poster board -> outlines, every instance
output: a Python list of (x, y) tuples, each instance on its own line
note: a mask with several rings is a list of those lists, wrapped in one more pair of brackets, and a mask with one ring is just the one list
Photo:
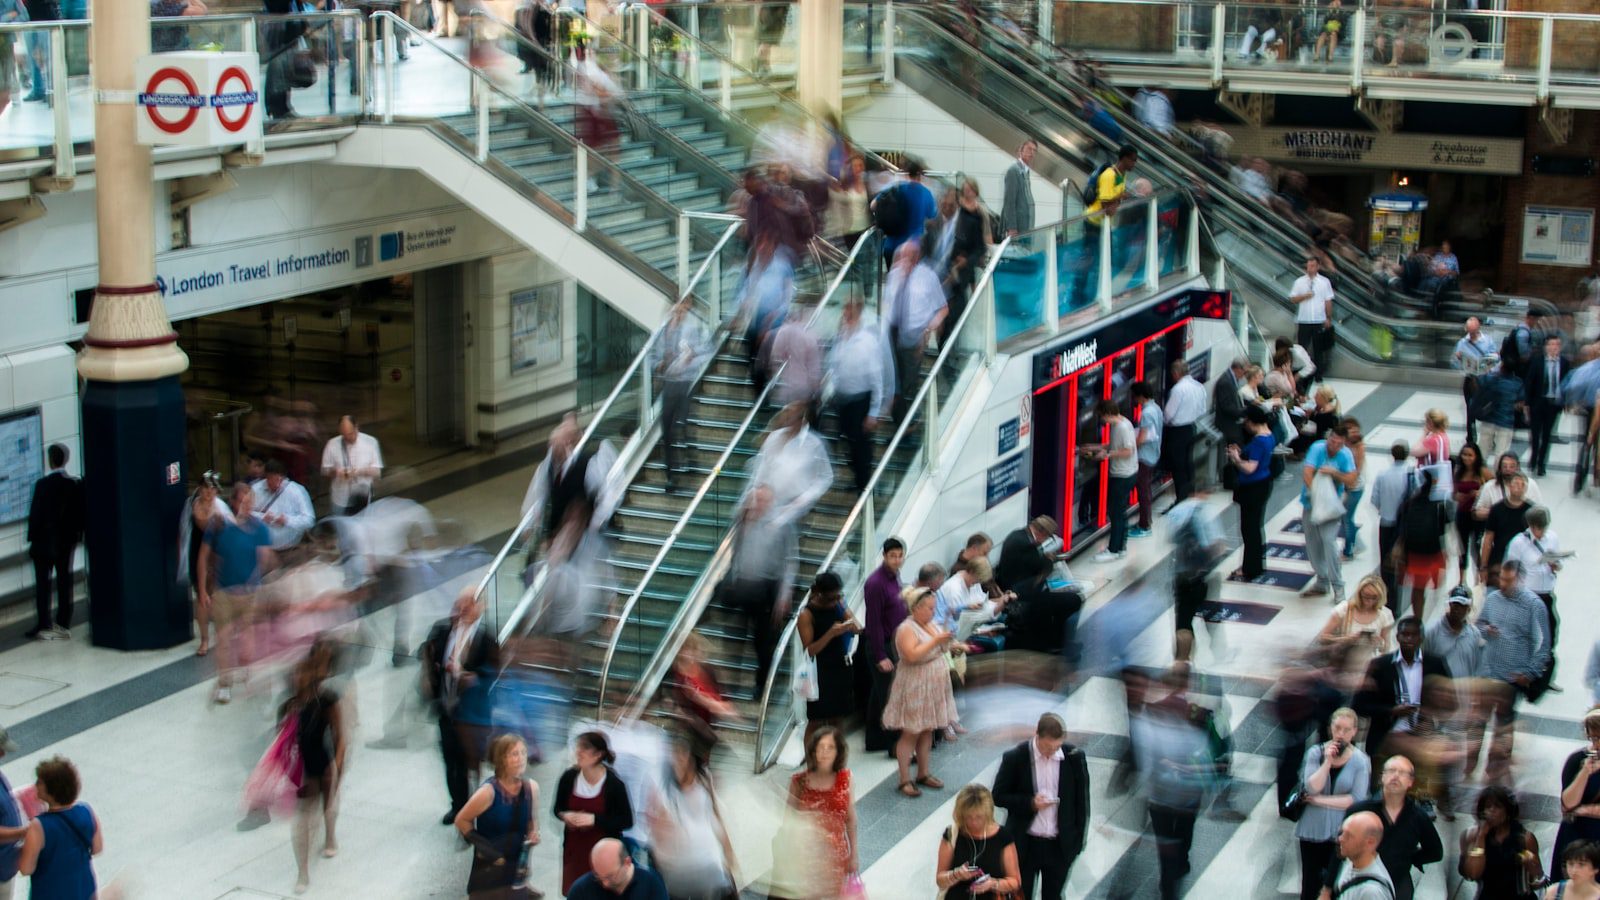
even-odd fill
[(1521, 262), (1555, 266), (1586, 267), (1591, 263), (1594, 234), (1595, 209), (1529, 205), (1524, 208), (1522, 239)]
[(514, 292), (510, 296), (511, 329), (510, 365), (513, 374), (560, 362), (562, 355), (562, 341), (561, 310), (563, 284), (559, 281)]
[(28, 515), (34, 485), (44, 474), (44, 449), (42, 441), (42, 419), (40, 407), (0, 415), (0, 526), (25, 520)]

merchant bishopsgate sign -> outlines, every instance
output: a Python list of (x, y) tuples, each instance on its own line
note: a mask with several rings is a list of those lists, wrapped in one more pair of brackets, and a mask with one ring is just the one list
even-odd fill
[(1475, 172), (1490, 174), (1521, 174), (1523, 143), (1520, 139), (1489, 138), (1412, 134), (1385, 134), (1347, 130), (1267, 127), (1253, 129), (1240, 127), (1226, 129), (1234, 139), (1233, 152), (1238, 155), (1257, 156), (1276, 161), (1363, 167)]

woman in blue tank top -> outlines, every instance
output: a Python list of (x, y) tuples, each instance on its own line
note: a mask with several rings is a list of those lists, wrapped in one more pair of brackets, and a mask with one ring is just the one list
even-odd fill
[(103, 850), (103, 841), (99, 823), (89, 806), (77, 802), (81, 786), (77, 771), (69, 761), (58, 756), (40, 763), (36, 770), (38, 800), (47, 807), (29, 826), (19, 861), (19, 873), (30, 876), (30, 896), (42, 900), (92, 900), (97, 890), (91, 858)]

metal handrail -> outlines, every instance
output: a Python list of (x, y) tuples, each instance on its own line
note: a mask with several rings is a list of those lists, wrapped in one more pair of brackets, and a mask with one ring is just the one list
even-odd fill
[[(767, 399), (780, 383), (787, 361), (772, 376), (745, 416), (735, 434), (721, 454), (664, 541), (619, 614), (601, 666), (596, 702), (596, 717), (603, 715), (610, 669), (627, 624), (645, 590), (716, 480), (721, 476), (723, 468), (761, 411)], [(844, 283), (855, 261), (863, 249), (876, 234), (876, 229), (870, 227), (859, 237), (848, 258), (846, 265), (841, 268), (806, 324), (814, 325)], [(675, 633), (681, 626), (689, 609), (703, 606), (688, 601), (702, 593), (703, 574), (667, 628), (667, 635)], [(645, 679), (641, 679), (623, 705), (625, 710), (633, 704), (635, 696), (649, 697), (655, 691), (655, 684), (643, 691)]]
[[(640, 368), (650, 356), (664, 329), (659, 327), (654, 330), (611, 390), (582, 433), (574, 450), (574, 455), (581, 454), (590, 443), (600, 423), (606, 419), (608, 414)], [(521, 519), (491, 563), (477, 587), (474, 596), (480, 598), (511, 551), (527, 532), (533, 520), (533, 510), (529, 510)], [(742, 222), (735, 222), (728, 226), (710, 254), (703, 261), (689, 285), (681, 294), (680, 298), (692, 296), (696, 287), (709, 268), (712, 261), (737, 231)], [(516, 626), (540, 591), (530, 589), (524, 596), (502, 627), (500, 638), (502, 642), (515, 633)], [(709, 354), (696, 376), (697, 382), (714, 362), (715, 354)], [(618, 465), (624, 461), (619, 456)]]
[[(1000, 244), (994, 247), (983, 273), (974, 285), (969, 303), (946, 341), (914, 399), (907, 406), (908, 411), (922, 409), (939, 373), (947, 362), (959, 336), (979, 306), (985, 305), (980, 301), (1013, 238), (1007, 236)], [(877, 486), (900, 444), (909, 432), (916, 415), (907, 415), (887, 445), (871, 478), (839, 530), (839, 534), (817, 568), (818, 572), (827, 571), (844, 549), (856, 522), (872, 499)], [(778, 650), (774, 655), (763, 683), (755, 735), (756, 771), (763, 771), (771, 761), (762, 757), (761, 744), (765, 729), (772, 691), (789, 644), (795, 635), (800, 607), (797, 606), (776, 643)], [(934, 422), (924, 422), (925, 440), (936, 440)], [(1059, 226), (1045, 226), (1050, 230)]]

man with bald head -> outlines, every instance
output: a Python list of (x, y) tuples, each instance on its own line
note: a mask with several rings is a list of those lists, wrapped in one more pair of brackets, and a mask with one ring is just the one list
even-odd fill
[(1381, 794), (1351, 805), (1346, 820), (1364, 814), (1378, 816), (1383, 833), (1377, 850), (1382, 866), (1389, 874), (1395, 900), (1413, 900), (1415, 889), (1412, 869), (1443, 860), (1444, 852), (1442, 842), (1431, 816), (1409, 795), (1415, 783), (1415, 766), (1405, 755), (1387, 757), (1381, 772)]
[(618, 492), (610, 488), (609, 476), (617, 455), (609, 442), (594, 440), (581, 448), (582, 429), (574, 412), (568, 412), (551, 432), (546, 457), (535, 470), (521, 508), (522, 514), (542, 523), (542, 533), (546, 544), (566, 521), (569, 508), (578, 502), (589, 511), (586, 531), (598, 531), (608, 522), (618, 499)]
[(660, 877), (653, 871), (636, 866), (623, 844), (616, 839), (606, 838), (596, 844), (591, 853), (591, 872), (580, 877), (566, 894), (567, 900), (610, 900), (621, 897), (630, 900), (668, 900), (668, 894)]
[(1392, 881), (1377, 851), (1383, 836), (1384, 826), (1377, 813), (1360, 812), (1352, 815), (1344, 821), (1338, 839), (1339, 852), (1343, 860), (1339, 865), (1334, 889), (1323, 889), (1321, 898), (1328, 900), (1336, 896), (1341, 900), (1394, 900), (1394, 889)]
[(366, 507), (371, 500), (376, 483), (383, 469), (381, 451), (377, 438), (361, 432), (353, 416), (346, 415), (340, 419), (340, 435), (328, 441), (324, 450), (321, 463), (322, 473), (329, 483), (330, 501), (335, 515), (354, 515)]

